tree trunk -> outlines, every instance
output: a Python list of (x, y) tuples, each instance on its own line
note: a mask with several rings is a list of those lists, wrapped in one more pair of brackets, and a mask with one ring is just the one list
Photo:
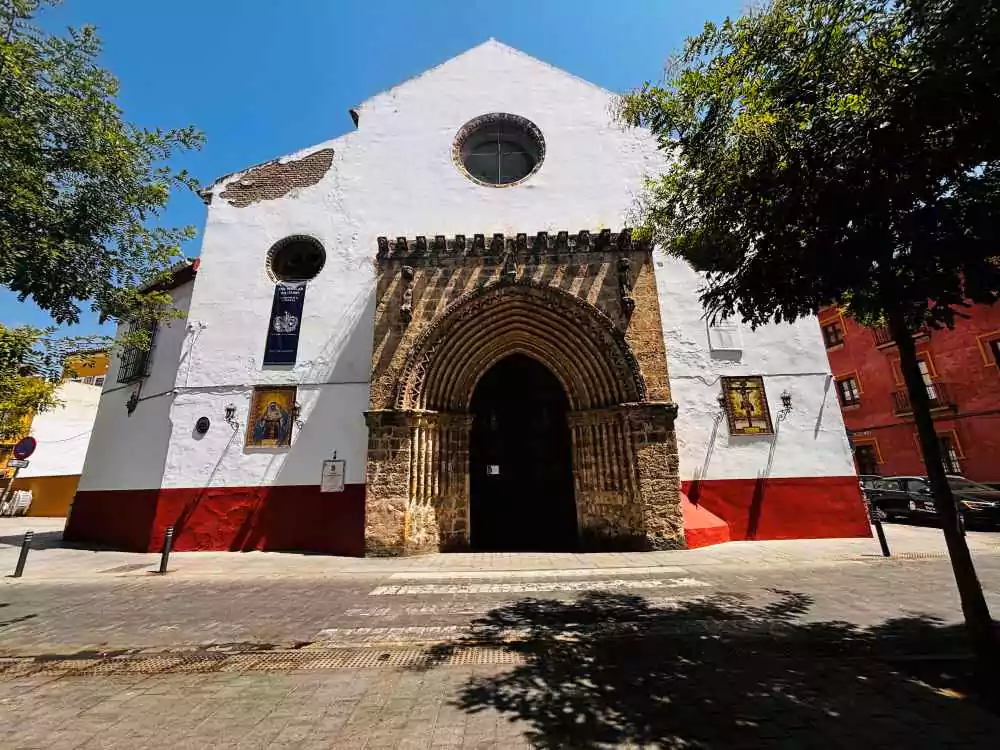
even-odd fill
[(1000, 676), (1000, 641), (977, 575), (961, 525), (957, 506), (946, 478), (939, 441), (932, 418), (927, 388), (920, 370), (912, 333), (900, 314), (889, 318), (890, 329), (900, 354), (900, 366), (907, 388), (937, 514), (941, 521), (952, 566), (959, 593), (966, 626), (976, 659), (976, 673), (980, 689), (992, 700), (996, 700), (998, 692), (995, 686)]

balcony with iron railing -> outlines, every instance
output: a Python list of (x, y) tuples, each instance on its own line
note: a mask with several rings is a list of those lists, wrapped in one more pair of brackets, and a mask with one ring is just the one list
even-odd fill
[(879, 326), (872, 329), (876, 346), (877, 347), (881, 347), (890, 345), (894, 343), (893, 337), (886, 326)]
[[(872, 330), (876, 348), (881, 349), (896, 345), (893, 337), (887, 326), (875, 326)], [(930, 330), (925, 327), (919, 329), (912, 334), (915, 341), (919, 341), (930, 337)]]
[[(943, 383), (936, 381), (925, 385), (932, 410), (957, 409), (955, 402), (950, 396), (948, 387)], [(905, 387), (893, 391), (894, 411), (896, 415), (911, 414), (913, 410), (908, 391)]]

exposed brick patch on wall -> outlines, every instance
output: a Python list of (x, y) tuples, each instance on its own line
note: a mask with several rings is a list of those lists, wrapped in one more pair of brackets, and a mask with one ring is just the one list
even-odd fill
[(334, 155), (334, 149), (322, 149), (300, 159), (284, 162), (272, 161), (250, 169), (239, 178), (230, 183), (220, 195), (224, 199), (234, 207), (241, 208), (266, 200), (271, 200), (285, 196), (294, 189), (316, 185), (331, 167)]

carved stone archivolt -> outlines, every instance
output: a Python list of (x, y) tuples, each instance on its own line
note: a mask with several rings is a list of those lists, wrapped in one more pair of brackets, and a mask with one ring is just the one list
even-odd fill
[(395, 405), (399, 409), (467, 410), (474, 388), (480, 377), (499, 360), (514, 353), (524, 353), (537, 359), (557, 376), (566, 391), (572, 409), (588, 409), (602, 405), (645, 400), (646, 390), (640, 369), (621, 332), (604, 313), (573, 295), (523, 277), (510, 282), (490, 285), (461, 296), (415, 341), (399, 379)]
[(683, 546), (674, 426), (676, 406), (671, 402), (655, 283), (647, 245), (633, 242), (629, 231), (530, 233), (399, 239), (378, 238), (379, 294), (376, 312), (367, 474), (366, 547), (369, 554), (403, 554), (467, 548), (476, 533), (469, 525), (469, 473), (470, 405), (477, 383), (498, 361), (517, 352), (532, 357), (548, 368), (563, 386), (568, 400), (579, 536), (584, 548), (645, 549)]

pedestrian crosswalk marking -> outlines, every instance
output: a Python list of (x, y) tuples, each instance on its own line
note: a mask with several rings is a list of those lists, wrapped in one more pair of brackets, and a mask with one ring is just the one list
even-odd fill
[(437, 570), (413, 571), (394, 573), (389, 577), (393, 580), (415, 580), (440, 579), (457, 580), (506, 579), (531, 578), (533, 579), (623, 576), (644, 575), (644, 576), (678, 574), (686, 572), (684, 568), (676, 566), (648, 566), (640, 568), (617, 567), (609, 568), (589, 568), (506, 570), (499, 569), (491, 570)]
[(516, 594), (541, 592), (580, 591), (619, 589), (645, 589), (687, 587), (705, 587), (709, 584), (693, 578), (670, 578), (668, 579), (631, 579), (572, 581), (554, 581), (507, 583), (441, 584), (387, 585), (375, 587), (368, 595), (373, 596), (434, 595), (463, 594)]

